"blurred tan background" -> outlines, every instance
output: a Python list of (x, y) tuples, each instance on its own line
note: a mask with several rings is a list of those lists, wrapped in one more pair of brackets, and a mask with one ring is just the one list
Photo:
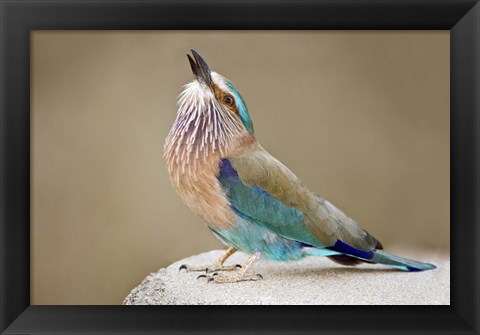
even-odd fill
[(32, 265), (31, 272), (32, 304), (118, 304), (147, 274), (189, 255), (223, 247), (181, 201), (171, 186), (162, 156), (164, 140), (176, 114), (176, 100), (182, 86), (193, 79), (186, 55), (191, 47), (200, 52), (212, 69), (233, 80), (247, 102), (259, 142), (293, 170), (309, 188), (341, 208), (381, 241), (387, 250), (431, 250), (447, 254), (449, 249), (449, 31), (336, 32), (332, 31), (308, 32), (84, 32), (37, 31), (32, 33), (32, 217)]

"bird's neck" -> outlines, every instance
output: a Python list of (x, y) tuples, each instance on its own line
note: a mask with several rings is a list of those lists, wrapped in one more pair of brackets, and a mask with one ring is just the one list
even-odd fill
[(236, 138), (226, 142), (221, 146), (215, 141), (204, 141), (202, 137), (188, 132), (175, 131), (174, 126), (168, 136), (164, 148), (164, 153), (170, 178), (174, 187), (182, 199), (192, 211), (209, 225), (218, 228), (228, 229), (234, 221), (234, 213), (226, 196), (218, 180), (220, 161), (228, 155), (237, 155), (248, 149), (257, 142), (255, 137), (247, 132)]

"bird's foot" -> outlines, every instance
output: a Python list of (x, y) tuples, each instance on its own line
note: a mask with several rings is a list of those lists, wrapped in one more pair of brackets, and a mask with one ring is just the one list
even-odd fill
[(223, 265), (217, 262), (209, 265), (191, 266), (184, 264), (180, 266), (179, 271), (184, 270), (187, 272), (196, 272), (200, 271), (202, 272), (209, 273), (219, 271), (231, 271), (236, 270), (242, 267), (240, 264), (230, 265)]
[(205, 275), (201, 275), (196, 278), (206, 278), (208, 283), (234, 283), (244, 281), (257, 281), (263, 279), (263, 276), (260, 274), (246, 274), (241, 270), (234, 273), (218, 273), (216, 272), (212, 274), (212, 276)]
[(180, 266), (179, 271), (184, 270), (187, 272), (191, 272), (200, 271), (207, 273), (218, 271), (229, 271), (236, 270), (242, 267), (240, 264), (226, 266), (222, 264), (226, 261), (227, 257), (228, 258), (238, 250), (230, 246), (226, 251), (224, 255), (223, 255), (211, 265), (189, 266), (185, 264)]
[(255, 281), (263, 279), (263, 276), (259, 274), (251, 274), (246, 271), (259, 259), (261, 254), (260, 252), (256, 252), (248, 258), (248, 260), (244, 263), (242, 267), (234, 273), (218, 273), (216, 272), (211, 275), (213, 276), (202, 275), (198, 276), (197, 279), (203, 277), (207, 279), (207, 283), (213, 282), (216, 283), (234, 283), (244, 281)]

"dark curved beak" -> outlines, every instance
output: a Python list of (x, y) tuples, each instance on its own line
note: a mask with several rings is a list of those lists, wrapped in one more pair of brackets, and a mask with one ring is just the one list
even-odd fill
[(191, 67), (193, 73), (195, 77), (198, 81), (203, 82), (211, 89), (213, 90), (213, 83), (210, 70), (208, 66), (202, 57), (194, 49), (190, 49), (193, 55), (193, 59), (189, 54), (187, 54)]

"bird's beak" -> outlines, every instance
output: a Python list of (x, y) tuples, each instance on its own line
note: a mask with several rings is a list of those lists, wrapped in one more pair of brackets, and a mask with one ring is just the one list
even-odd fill
[(191, 67), (193, 73), (197, 80), (206, 84), (209, 88), (213, 90), (213, 82), (210, 70), (208, 66), (201, 56), (193, 49), (190, 49), (193, 55), (193, 59), (189, 54), (187, 54)]

